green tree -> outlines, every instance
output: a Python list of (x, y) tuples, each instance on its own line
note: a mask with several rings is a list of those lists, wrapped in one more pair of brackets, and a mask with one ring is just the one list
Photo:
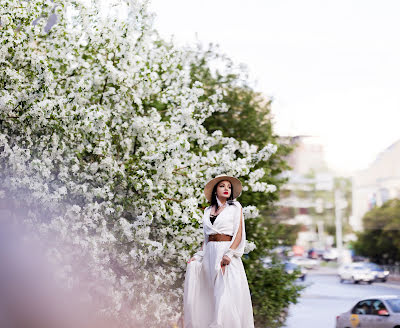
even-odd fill
[(387, 263), (392, 263), (396, 261), (400, 261), (400, 199), (394, 199), (384, 203), (381, 207), (377, 207), (367, 212), (363, 218), (364, 231), (358, 234), (358, 239), (354, 244), (355, 253), (371, 258), (371, 260), (384, 264)]
[(302, 224), (287, 224), (281, 223), (279, 224), (271, 225), (270, 229), (272, 229), (274, 235), (278, 240), (281, 245), (288, 246), (292, 246), (296, 244), (298, 233), (302, 231), (305, 231), (306, 227)]
[[(283, 158), (292, 150), (286, 145), (279, 143), (279, 137), (274, 133), (271, 111), (271, 100), (267, 99), (259, 92), (255, 91), (249, 86), (243, 71), (236, 71), (231, 61), (217, 53), (211, 46), (207, 51), (198, 51), (196, 60), (192, 65), (192, 82), (199, 81), (203, 83), (203, 87), (206, 92), (203, 97), (204, 100), (213, 95), (217, 86), (223, 88), (224, 92), (223, 101), (227, 107), (227, 111), (215, 113), (204, 121), (204, 125), (210, 133), (220, 130), (225, 137), (232, 137), (240, 141), (244, 141), (261, 149), (269, 143), (278, 144), (278, 151), (267, 160), (260, 162), (256, 168), (261, 172), (266, 172), (261, 181), (277, 186), (277, 190), (268, 190), (262, 193), (247, 189), (239, 199), (243, 206), (256, 206), (260, 214), (257, 218), (246, 220), (246, 231), (248, 239), (256, 243), (256, 248), (244, 259), (244, 263), (249, 284), (251, 291), (256, 327), (279, 327), (285, 322), (286, 310), (291, 303), (296, 303), (301, 287), (294, 284), (295, 277), (284, 274), (282, 266), (276, 265), (265, 269), (261, 258), (274, 256), (270, 251), (281, 242), (285, 227), (278, 224), (272, 224), (271, 219), (275, 211), (274, 203), (279, 197), (279, 187), (286, 181), (279, 175), (289, 167)], [(219, 69), (212, 70), (212, 62), (219, 62)], [(244, 178), (244, 186), (252, 178), (251, 174)]]

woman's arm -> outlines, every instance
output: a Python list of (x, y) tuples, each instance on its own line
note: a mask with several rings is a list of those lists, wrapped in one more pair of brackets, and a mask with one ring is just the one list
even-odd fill
[(242, 223), (243, 217), (242, 210), (241, 208), (240, 221), (238, 231), (235, 239), (231, 245), (230, 249), (237, 249), (242, 239), (242, 229), (243, 221)]
[(188, 262), (189, 263), (195, 260), (199, 260), (203, 258), (204, 254), (203, 248), (204, 250), (204, 245), (206, 244), (206, 240), (204, 240), (201, 247), (199, 251), (198, 251), (192, 256)]
[(230, 264), (232, 258), (234, 254), (234, 250), (238, 248), (242, 241), (243, 235), (243, 224), (244, 226), (242, 209), (241, 207), (239, 226), (235, 238), (227, 252), (224, 255), (221, 261), (221, 266), (224, 274), (225, 270), (225, 266)]

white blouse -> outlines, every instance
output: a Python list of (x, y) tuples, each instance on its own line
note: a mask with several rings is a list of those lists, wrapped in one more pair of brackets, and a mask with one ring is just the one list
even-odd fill
[[(206, 244), (208, 241), (208, 235), (215, 234), (223, 234), (233, 236), (231, 244), (234, 242), (239, 229), (239, 224), (243, 225), (242, 226), (241, 240), (237, 248), (233, 249), (229, 246), (229, 250), (224, 254), (231, 258), (234, 256), (241, 257), (243, 254), (246, 241), (246, 237), (245, 230), (244, 221), (242, 213), (242, 206), (238, 201), (234, 201), (232, 205), (229, 205), (224, 209), (221, 212), (216, 218), (213, 225), (210, 220), (211, 206), (205, 209), (203, 217), (203, 226), (205, 242)], [(203, 257), (204, 253), (203, 250), (196, 253), (195, 256)]]
[(237, 213), (238, 207), (234, 205), (227, 205), (227, 207), (220, 212), (217, 216), (213, 224), (211, 222), (210, 217), (211, 211), (211, 207), (207, 208), (204, 213), (203, 220), (203, 227), (205, 235), (218, 234), (223, 234), (232, 236), (234, 235), (235, 221), (237, 215), (240, 215), (240, 213)]

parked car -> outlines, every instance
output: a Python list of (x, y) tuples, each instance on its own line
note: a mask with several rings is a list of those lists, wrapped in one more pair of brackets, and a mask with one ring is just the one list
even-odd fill
[(285, 262), (284, 265), (284, 269), (287, 274), (292, 274), (296, 272), (296, 270), (298, 274), (298, 278), (303, 281), (305, 280), (307, 271), (306, 269), (294, 263), (290, 262)]
[(355, 262), (364, 262), (368, 261), (368, 258), (364, 257), (365, 256), (355, 255), (353, 253), (352, 257), (352, 261)]
[(336, 317), (336, 328), (362, 327), (385, 328), (393, 328), (400, 327), (400, 296), (394, 295), (389, 295), (387, 296), (376, 296), (359, 300), (350, 310), (341, 314)]
[(328, 261), (333, 261), (337, 260), (338, 256), (338, 252), (336, 248), (332, 248), (330, 249), (325, 251), (322, 255), (323, 260)]
[(270, 257), (265, 257), (261, 259), (263, 264), (263, 267), (266, 268), (270, 268), (272, 265), (272, 258)]
[(294, 257), (289, 261), (291, 262), (308, 269), (314, 269), (319, 266), (319, 261), (317, 260), (304, 257)]
[(293, 245), (295, 246), (292, 246), (293, 255), (296, 256), (303, 256), (305, 252), (304, 247), (297, 245)]
[(389, 271), (385, 270), (378, 265), (374, 263), (364, 263), (364, 265), (372, 271), (375, 275), (375, 281), (379, 281), (386, 282), (388, 278), (389, 274)]
[(370, 284), (375, 281), (375, 273), (369, 268), (362, 264), (358, 263), (354, 263), (346, 265), (345, 265), (339, 268), (338, 271), (338, 275), (342, 284), (345, 281), (349, 281), (353, 283), (366, 282)]
[(264, 269), (265, 268), (271, 268), (277, 265), (279, 265), (283, 264), (285, 273), (290, 274), (296, 273), (298, 278), (303, 281), (304, 281), (306, 277), (307, 271), (306, 269), (294, 263), (288, 262), (290, 261), (280, 262), (274, 262), (271, 257), (266, 257), (262, 259)]
[(294, 254), (291, 246), (278, 246), (271, 250), (275, 253), (282, 258), (285, 258), (293, 256)]
[(313, 248), (309, 249), (307, 253), (308, 257), (308, 258), (317, 259), (321, 259), (324, 252), (324, 250), (320, 249)]

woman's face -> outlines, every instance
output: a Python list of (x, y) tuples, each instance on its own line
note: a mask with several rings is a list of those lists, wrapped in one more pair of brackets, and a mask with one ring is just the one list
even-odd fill
[(229, 198), (231, 194), (231, 183), (228, 181), (222, 181), (218, 183), (217, 188), (217, 197), (221, 200), (225, 199), (225, 200)]

